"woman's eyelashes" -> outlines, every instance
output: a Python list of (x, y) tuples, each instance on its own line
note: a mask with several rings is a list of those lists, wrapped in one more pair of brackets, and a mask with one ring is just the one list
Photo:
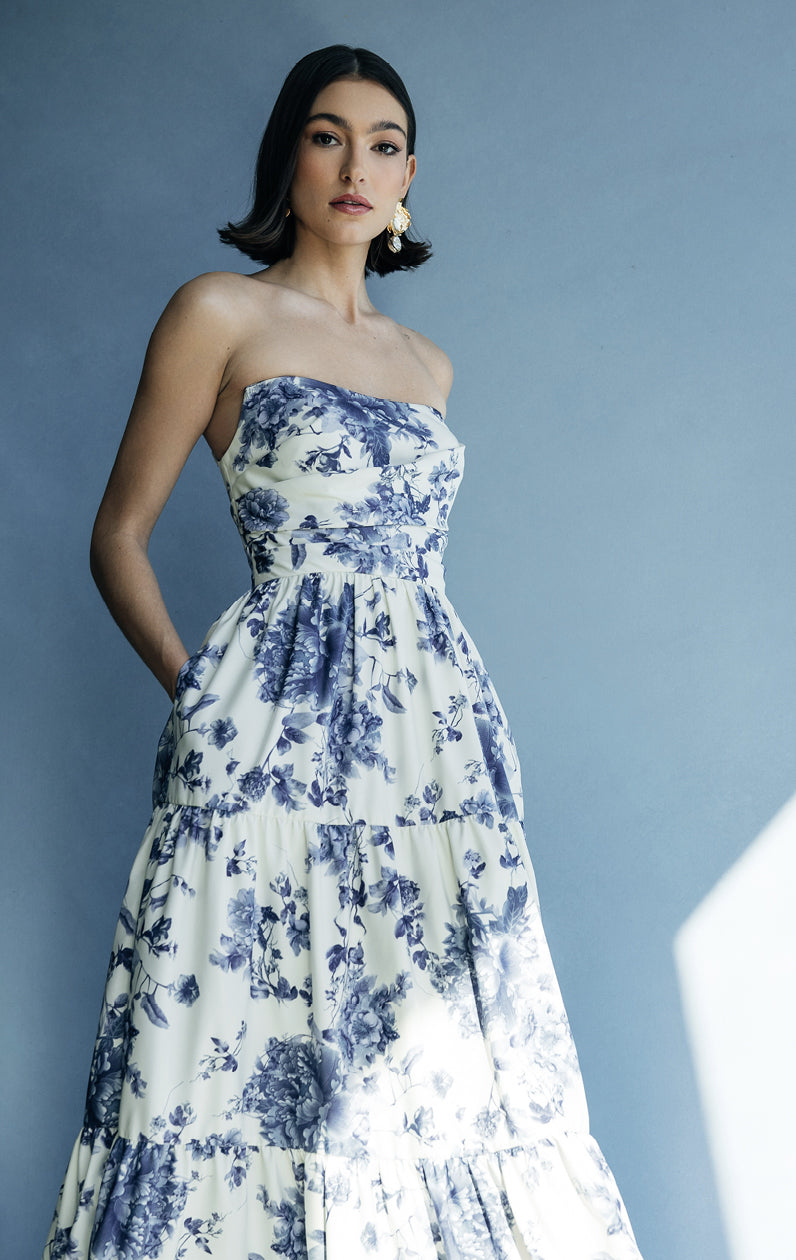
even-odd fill
[[(311, 142), (319, 147), (333, 147), (342, 145), (342, 140), (332, 132), (318, 132), (311, 135)], [(392, 141), (378, 141), (373, 145), (374, 151), (386, 156), (391, 156), (400, 153), (400, 147)]]

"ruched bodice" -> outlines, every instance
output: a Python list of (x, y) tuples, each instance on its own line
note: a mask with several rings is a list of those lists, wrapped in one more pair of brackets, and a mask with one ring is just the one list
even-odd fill
[(307, 378), (280, 377), (251, 384), (245, 391), (238, 430), (219, 464), (228, 489), (233, 515), (246, 547), (255, 581), (302, 572), (333, 571), (375, 574), (442, 583), (441, 560), (447, 538), (448, 514), (461, 478), (464, 448), (454, 437), (438, 412), (429, 406), (372, 398)]

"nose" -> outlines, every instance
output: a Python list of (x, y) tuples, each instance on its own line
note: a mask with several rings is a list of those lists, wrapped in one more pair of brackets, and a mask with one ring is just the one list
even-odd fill
[(366, 176), (362, 154), (358, 146), (351, 146), (345, 151), (340, 171), (341, 178), (354, 184), (363, 181)]

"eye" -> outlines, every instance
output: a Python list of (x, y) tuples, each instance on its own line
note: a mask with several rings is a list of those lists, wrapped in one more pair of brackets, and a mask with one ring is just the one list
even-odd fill
[(377, 151), (389, 155), (397, 154), (401, 151), (398, 146), (392, 142), (384, 141), (385, 142), (380, 142), (375, 146)]
[(312, 143), (322, 147), (331, 147), (338, 143), (337, 137), (332, 133), (326, 132), (318, 132), (311, 135)]

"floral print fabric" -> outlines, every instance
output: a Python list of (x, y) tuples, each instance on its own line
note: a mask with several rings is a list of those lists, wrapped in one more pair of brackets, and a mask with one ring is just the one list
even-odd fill
[(640, 1260), (611, 1172), (591, 1136), (577, 1059), (543, 933), (533, 874), (524, 844), (519, 766), (507, 721), (479, 655), (445, 595), (443, 561), (449, 511), (462, 473), (463, 448), (431, 407), (373, 398), (306, 378), (280, 377), (247, 388), (236, 436), (219, 464), (253, 572), (252, 589), (221, 616), (184, 668), (157, 755), (152, 819), (130, 876), (110, 962), (85, 1111), (45, 1251), (48, 1260), (167, 1260), (207, 1253), (221, 1260), (440, 1260)]

